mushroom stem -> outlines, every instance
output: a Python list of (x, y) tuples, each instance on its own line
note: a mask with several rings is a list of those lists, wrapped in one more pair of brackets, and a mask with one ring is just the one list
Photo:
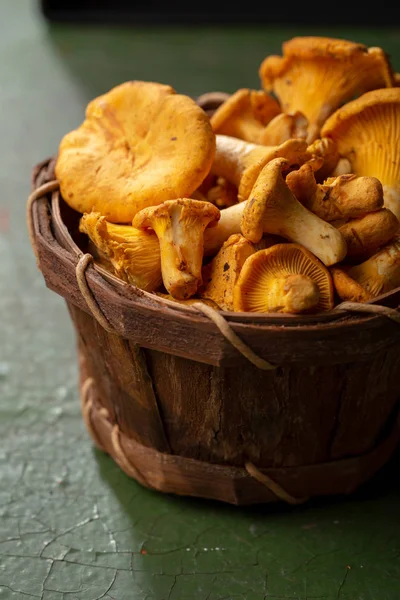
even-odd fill
[(237, 186), (239, 201), (246, 200), (262, 168), (271, 160), (277, 157), (285, 157), (288, 161), (287, 166), (289, 170), (293, 164), (298, 166), (311, 159), (311, 155), (307, 150), (307, 142), (302, 139), (290, 139), (277, 146), (266, 146), (247, 142), (233, 137), (216, 134), (216, 151), (211, 169), (211, 173), (222, 176)]
[(241, 219), (247, 202), (243, 202), (224, 209), (220, 211), (220, 219), (215, 227), (207, 229), (204, 233), (204, 255), (209, 256), (216, 254), (226, 240), (233, 234), (241, 233)]
[(248, 239), (254, 243), (258, 242), (264, 233), (275, 234), (302, 245), (320, 259), (325, 265), (329, 266), (341, 261), (345, 257), (347, 250), (344, 238), (337, 229), (308, 210), (298, 201), (289, 188), (282, 175), (282, 169), (288, 166), (285, 158), (276, 158), (268, 163), (262, 170), (252, 190), (244, 211), (241, 224), (242, 233)]
[(300, 274), (289, 274), (275, 280), (267, 292), (269, 296), (269, 302), (271, 306), (270, 312), (278, 312), (299, 314), (313, 309), (318, 305), (320, 297), (319, 287), (310, 277)]
[(160, 205), (144, 209), (135, 215), (132, 226), (144, 229), (149, 228), (154, 230), (159, 240), (161, 257), (161, 267), (163, 283), (168, 292), (175, 298), (183, 300), (192, 296), (197, 290), (202, 281), (201, 273), (204, 247), (204, 230), (215, 225), (219, 218), (220, 210), (210, 203), (186, 198), (167, 201)]

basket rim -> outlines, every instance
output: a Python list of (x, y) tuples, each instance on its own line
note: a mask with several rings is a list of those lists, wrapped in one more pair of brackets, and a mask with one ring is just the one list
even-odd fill
[[(287, 364), (333, 364), (350, 362), (356, 356), (362, 359), (400, 343), (400, 330), (386, 314), (367, 312), (337, 311), (329, 314), (268, 317), (254, 313), (231, 313), (215, 310), (215, 315), (207, 315), (192, 306), (188, 307), (142, 290), (117, 279), (112, 284), (95, 268), (92, 256), (87, 253), (88, 259), (83, 278), (94, 303), (112, 332), (143, 347), (217, 366), (243, 366), (248, 360), (212, 317), (223, 321), (223, 327), (243, 342), (252, 353), (274, 367)], [(28, 199), (28, 225), (39, 268), (49, 289), (63, 297), (71, 311), (73, 306), (94, 317), (93, 310), (88, 304), (77, 277), (77, 270), (86, 257), (76, 244), (74, 252), (60, 243), (60, 235), (52, 209), (51, 192), (47, 188), (47, 193), (36, 195), (32, 204)], [(54, 182), (54, 175), (50, 167), (53, 157), (38, 164), (32, 171), (32, 192), (46, 183)], [(386, 295), (385, 303), (389, 311), (399, 303), (400, 294), (399, 290)], [(64, 210), (73, 210), (65, 203)]]
[[(307, 315), (302, 314), (276, 313), (253, 313), (249, 312), (220, 310), (218, 312), (229, 321), (247, 323), (261, 323), (265, 324), (295, 326), (327, 323), (349, 317), (349, 311), (335, 307), (331, 310)], [(191, 316), (199, 314), (197, 310), (191, 306), (164, 298), (154, 293), (143, 290), (118, 278), (93, 261), (93, 268), (101, 277), (113, 286), (120, 289), (129, 288), (139, 290), (142, 296), (161, 306), (167, 306), (172, 310)], [(82, 251), (72, 237), (68, 228), (62, 219), (62, 205), (65, 201), (59, 191), (54, 191), (51, 198), (51, 213), (55, 236), (58, 242), (65, 250), (70, 252), (73, 256), (78, 257), (82, 255)], [(363, 305), (380, 305), (387, 306), (387, 301), (398, 296), (400, 302), (400, 286), (388, 292), (378, 296)], [(378, 315), (364, 315), (358, 314), (351, 317), (364, 320)], [(392, 305), (391, 301), (388, 306)]]

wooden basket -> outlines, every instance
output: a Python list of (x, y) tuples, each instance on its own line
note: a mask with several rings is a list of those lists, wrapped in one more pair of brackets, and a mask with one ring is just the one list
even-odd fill
[(145, 486), (161, 492), (214, 499), (238, 505), (269, 502), (279, 500), (295, 504), (314, 496), (348, 494), (382, 468), (399, 442), (400, 323), (396, 309), (400, 298), (400, 288), (366, 305), (348, 305), (320, 315), (292, 316), (221, 312), (180, 305), (128, 285), (94, 264), (86, 246), (88, 240), (78, 231), (79, 214), (70, 209), (60, 196), (53, 172), (54, 158), (35, 166), (27, 212), (31, 241), (47, 287), (65, 298), (77, 335), (80, 372), (80, 390), (83, 419), (95, 444), (113, 457), (125, 472)]

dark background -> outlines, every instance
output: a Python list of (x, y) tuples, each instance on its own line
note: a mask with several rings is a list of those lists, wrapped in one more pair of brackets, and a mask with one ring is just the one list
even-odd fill
[(332, 3), (314, 2), (281, 2), (277, 1), (249, 4), (241, 2), (231, 3), (214, 1), (201, 3), (183, 2), (174, 3), (162, 1), (154, 1), (136, 2), (124, 0), (41, 0), (42, 11), (49, 20), (60, 21), (119, 24), (171, 23), (184, 23), (189, 24), (212, 23), (225, 25), (231, 23), (245, 23), (314, 24), (329, 25), (338, 24), (358, 26), (373, 25), (396, 25), (399, 21), (400, 8), (398, 3), (380, 2), (369, 6), (365, 3), (353, 2), (336, 2)]

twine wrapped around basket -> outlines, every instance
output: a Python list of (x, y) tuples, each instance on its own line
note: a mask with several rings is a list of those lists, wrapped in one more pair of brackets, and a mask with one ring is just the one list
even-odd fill
[(238, 505), (278, 501), (299, 504), (309, 497), (350, 493), (377, 472), (390, 458), (400, 439), (399, 405), (400, 357), (400, 287), (368, 304), (344, 303), (334, 310), (317, 316), (219, 312), (202, 304), (183, 306), (128, 285), (94, 263), (78, 226), (80, 216), (62, 200), (54, 174), (54, 158), (35, 166), (26, 213), (31, 241), (47, 287), (64, 297), (77, 334), (82, 415), (94, 443), (113, 457), (122, 469), (143, 485), (161, 492), (214, 499)]

